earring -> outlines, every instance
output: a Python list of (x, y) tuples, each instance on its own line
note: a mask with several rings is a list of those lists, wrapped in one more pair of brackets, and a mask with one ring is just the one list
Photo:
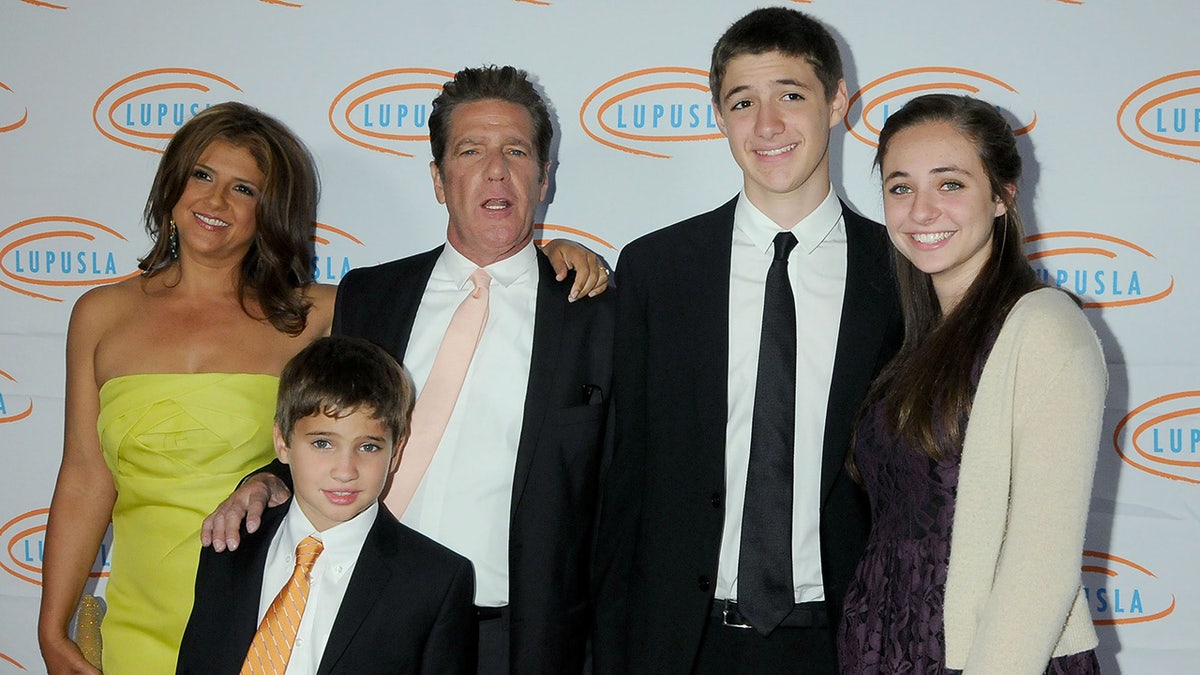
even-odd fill
[(169, 245), (169, 255), (171, 260), (174, 260), (178, 258), (178, 237), (176, 224), (172, 218), (169, 222), (169, 233), (168, 237)]

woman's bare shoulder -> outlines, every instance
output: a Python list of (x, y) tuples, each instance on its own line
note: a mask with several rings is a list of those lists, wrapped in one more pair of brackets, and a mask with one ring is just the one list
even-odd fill
[(146, 298), (143, 279), (139, 276), (122, 281), (93, 288), (84, 293), (75, 303), (72, 312), (72, 327), (80, 324), (93, 325), (120, 321), (138, 308), (139, 304)]

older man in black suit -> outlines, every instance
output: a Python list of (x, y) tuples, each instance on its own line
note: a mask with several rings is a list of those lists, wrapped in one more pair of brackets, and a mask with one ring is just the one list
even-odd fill
[[(552, 129), (547, 107), (522, 71), (507, 66), (463, 69), (435, 100), (429, 123), (434, 158), (430, 166), (436, 197), (448, 210), (447, 244), (425, 253), (347, 274), (339, 286), (333, 332), (366, 338), (384, 347), (409, 369), (421, 395), (440, 369), (436, 358), (460, 302), (486, 291), (486, 319), (465, 373), (451, 389), (460, 388), (447, 416), (426, 433), (420, 427), (434, 417), (418, 398), (412, 439), (385, 502), (408, 525), (470, 559), (475, 566), (480, 673), (581, 673), (591, 613), (588, 580), (597, 505), (599, 466), (605, 434), (610, 385), (615, 298), (612, 292), (576, 303), (568, 285), (557, 283), (550, 263), (532, 243), (534, 215), (547, 190)], [(421, 433), (432, 439), (432, 458), (413, 447)], [(227, 512), (216, 516), (218, 542), (229, 534)], [(248, 499), (265, 501), (266, 490), (256, 489)]]

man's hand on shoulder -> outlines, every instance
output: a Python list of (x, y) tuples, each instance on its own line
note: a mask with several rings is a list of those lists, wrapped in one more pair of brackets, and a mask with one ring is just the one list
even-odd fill
[(253, 533), (259, 528), (263, 511), (267, 508), (280, 505), (290, 497), (290, 492), (281, 479), (269, 472), (260, 472), (246, 479), (242, 485), (216, 508), (203, 522), (201, 533), (202, 546), (210, 546), (218, 553), (228, 550), (236, 550), (240, 542), (240, 524), (245, 520), (247, 531)]

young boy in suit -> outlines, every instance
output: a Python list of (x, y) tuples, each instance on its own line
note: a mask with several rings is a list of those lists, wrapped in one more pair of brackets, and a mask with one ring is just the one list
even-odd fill
[(275, 451), (292, 473), (295, 494), (289, 502), (266, 511), (256, 533), (242, 533), (242, 546), (220, 555), (205, 547), (200, 557), (193, 610), (180, 649), (177, 673), (473, 673), (476, 661), (473, 570), (468, 560), (398, 522), (378, 500), (398, 462), (408, 434), (413, 401), (413, 389), (399, 365), (382, 349), (362, 339), (335, 337), (319, 339), (292, 359), (281, 374), (274, 429)]

